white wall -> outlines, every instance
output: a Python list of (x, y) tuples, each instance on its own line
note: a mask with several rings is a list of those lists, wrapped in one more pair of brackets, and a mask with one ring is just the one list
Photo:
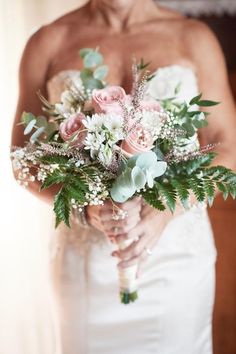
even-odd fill
[(49, 284), (48, 261), (48, 242), (50, 235), (50, 230), (52, 214), (48, 206), (39, 202), (27, 192), (19, 187), (12, 178), (9, 155), (11, 128), (15, 110), (18, 92), (18, 67), (21, 54), (27, 39), (34, 30), (64, 13), (79, 6), (83, 1), (71, 0), (0, 0), (0, 353), (7, 354), (55, 354), (54, 329), (52, 322)]

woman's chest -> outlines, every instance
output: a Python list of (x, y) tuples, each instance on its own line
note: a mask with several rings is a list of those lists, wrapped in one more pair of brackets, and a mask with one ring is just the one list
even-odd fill
[(177, 36), (173, 37), (164, 32), (160, 33), (154, 33), (150, 32), (142, 32), (134, 34), (108, 35), (101, 33), (91, 36), (88, 32), (87, 36), (75, 36), (69, 37), (64, 46), (59, 49), (51, 64), (48, 78), (51, 78), (61, 71), (74, 69), (79, 71), (83, 66), (83, 62), (79, 55), (79, 49), (86, 47), (98, 48), (104, 58), (104, 63), (109, 66), (109, 73), (107, 79), (110, 83), (117, 85), (121, 85), (127, 90), (131, 89), (132, 77), (131, 67), (133, 58), (137, 61), (143, 59), (145, 63), (149, 63), (148, 70), (153, 73), (157, 68), (177, 64), (191, 66), (191, 64), (184, 49)]

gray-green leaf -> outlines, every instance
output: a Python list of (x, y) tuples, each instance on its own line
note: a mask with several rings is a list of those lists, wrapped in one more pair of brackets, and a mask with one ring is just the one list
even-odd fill
[(85, 68), (93, 68), (102, 64), (103, 60), (103, 56), (99, 53), (94, 51), (91, 51), (85, 55), (84, 60), (83, 58)]
[(30, 120), (30, 121), (26, 127), (24, 131), (24, 135), (26, 135), (30, 133), (34, 127), (36, 123), (36, 119), (34, 119)]
[(108, 72), (108, 67), (107, 65), (103, 65), (97, 68), (96, 69), (93, 74), (93, 75), (95, 79), (102, 80), (107, 76)]

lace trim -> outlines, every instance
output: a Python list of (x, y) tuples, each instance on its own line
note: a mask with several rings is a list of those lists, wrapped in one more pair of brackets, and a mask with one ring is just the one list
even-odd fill
[(159, 3), (164, 6), (167, 6), (191, 16), (212, 15), (223, 16), (225, 13), (232, 16), (236, 14), (236, 0), (160, 0)]

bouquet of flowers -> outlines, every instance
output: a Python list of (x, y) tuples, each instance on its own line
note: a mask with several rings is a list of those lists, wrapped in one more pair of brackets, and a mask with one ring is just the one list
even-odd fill
[[(189, 102), (180, 103), (173, 97), (163, 100), (148, 95), (146, 91), (148, 81), (153, 78), (146, 69), (147, 65), (142, 59), (140, 63), (134, 62), (132, 67), (133, 85), (131, 93), (127, 95), (123, 87), (106, 85), (105, 79), (109, 68), (103, 64), (103, 58), (98, 49), (85, 48), (80, 51), (84, 66), (79, 76), (67, 81), (67, 89), (62, 93), (60, 102), (52, 105), (39, 93), (43, 108), (49, 117), (37, 116), (28, 112), (23, 113), (21, 123), (24, 127), (24, 134), (30, 137), (24, 147), (14, 147), (11, 154), (14, 169), (18, 176), (19, 183), (25, 186), (30, 182), (39, 181), (43, 190), (57, 184), (60, 188), (54, 199), (54, 210), (56, 217), (56, 227), (63, 221), (70, 228), (70, 216), (73, 209), (81, 213), (86, 206), (103, 204), (105, 200), (111, 200), (114, 206), (114, 214), (119, 218), (122, 214), (118, 203), (123, 203), (135, 196), (141, 196), (146, 203), (161, 211), (167, 208), (174, 212), (177, 203), (181, 203), (185, 209), (189, 207), (189, 197), (192, 192), (199, 202), (207, 202), (212, 205), (216, 189), (222, 192), (225, 199), (230, 194), (234, 199), (236, 195), (236, 175), (230, 170), (221, 166), (210, 166), (215, 155), (212, 151), (213, 145), (200, 147), (197, 136), (197, 131), (207, 125), (207, 112), (200, 111), (199, 107), (214, 106), (216, 102), (203, 100), (200, 94)], [(137, 299), (136, 265), (119, 271), (121, 301), (126, 304)], [(128, 240), (117, 246), (121, 249), (128, 246), (133, 240)], [(175, 87), (177, 96), (179, 87)]]

